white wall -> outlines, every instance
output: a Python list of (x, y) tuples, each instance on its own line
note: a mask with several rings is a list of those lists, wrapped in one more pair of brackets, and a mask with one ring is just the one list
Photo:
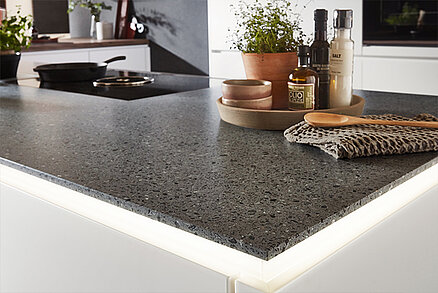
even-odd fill
[[(299, 3), (307, 7), (301, 11), (303, 22), (303, 30), (312, 37), (313, 31), (313, 11), (317, 8), (326, 8), (329, 12), (329, 35), (332, 35), (332, 28), (333, 10), (337, 8), (349, 8), (354, 10), (352, 37), (355, 43), (354, 78), (353, 88), (383, 91), (438, 95), (438, 85), (437, 81), (438, 75), (438, 50), (434, 48), (408, 47), (362, 46), (362, 0), (298, 0)], [(230, 45), (227, 41), (228, 29), (232, 29), (235, 22), (234, 16), (228, 5), (239, 2), (235, 0), (209, 0), (209, 21), (210, 75), (214, 77), (231, 78), (244, 78), (245, 74), (239, 51), (230, 50)]]

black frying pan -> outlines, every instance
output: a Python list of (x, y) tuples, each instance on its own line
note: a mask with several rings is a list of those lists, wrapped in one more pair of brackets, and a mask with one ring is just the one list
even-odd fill
[(101, 78), (105, 76), (108, 63), (121, 60), (126, 60), (126, 56), (118, 56), (107, 60), (102, 63), (87, 62), (77, 63), (57, 63), (40, 65), (32, 69), (39, 74), (41, 80), (45, 82), (66, 82), (89, 81), (95, 80)]

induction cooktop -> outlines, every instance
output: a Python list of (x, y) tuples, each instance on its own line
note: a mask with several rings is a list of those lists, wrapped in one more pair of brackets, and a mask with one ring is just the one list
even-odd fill
[(189, 91), (201, 89), (209, 87), (209, 78), (206, 76), (188, 75), (165, 73), (141, 72), (111, 70), (107, 70), (106, 77), (134, 77), (132, 76), (144, 77), (152, 81), (141, 85), (129, 86), (94, 86), (93, 81), (79, 82), (63, 82), (59, 83), (43, 82), (37, 77), (22, 79), (18, 79), (17, 84), (24, 86), (28, 86), (70, 92), (113, 98), (125, 100), (131, 100), (169, 94)]

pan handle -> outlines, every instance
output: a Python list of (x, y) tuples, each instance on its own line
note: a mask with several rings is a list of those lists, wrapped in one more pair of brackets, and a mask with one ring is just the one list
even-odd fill
[(126, 56), (118, 56), (114, 57), (104, 61), (104, 63), (108, 63), (106, 64), (116, 61), (126, 60)]

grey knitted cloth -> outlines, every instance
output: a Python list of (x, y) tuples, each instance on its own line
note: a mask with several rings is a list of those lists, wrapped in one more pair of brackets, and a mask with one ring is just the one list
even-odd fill
[[(438, 151), (438, 129), (431, 129), (415, 127), (376, 125), (358, 125), (333, 128), (314, 128), (303, 121), (285, 130), (284, 135), (289, 142), (293, 142), (315, 146), (326, 152), (336, 158), (352, 158), (376, 155), (385, 155), (411, 153), (431, 151)], [(391, 114), (375, 115), (361, 116), (364, 118), (390, 120), (405, 120), (438, 121), (438, 118), (429, 114), (421, 114), (412, 118), (408, 118)]]

